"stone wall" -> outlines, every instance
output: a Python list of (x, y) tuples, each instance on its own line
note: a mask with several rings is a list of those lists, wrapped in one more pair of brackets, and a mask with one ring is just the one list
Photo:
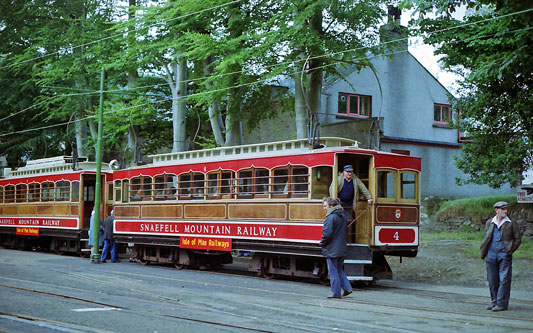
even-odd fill
[[(529, 204), (517, 204), (509, 207), (508, 214), (511, 220), (515, 221), (519, 224), (523, 237), (533, 238), (533, 205)], [(467, 228), (479, 231), (484, 230), (485, 222), (495, 214), (486, 214), (488, 215), (474, 217), (468, 216), (455, 216), (453, 217), (449, 216), (438, 219), (438, 222), (445, 223), (447, 230), (455, 230), (463, 228)]]

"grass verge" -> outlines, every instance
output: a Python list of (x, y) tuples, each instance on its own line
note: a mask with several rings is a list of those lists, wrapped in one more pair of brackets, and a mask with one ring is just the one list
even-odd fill
[[(460, 230), (455, 232), (447, 231), (425, 232), (420, 234), (421, 243), (429, 244), (433, 241), (438, 240), (455, 240), (464, 242), (464, 249), (465, 255), (475, 258), (479, 258), (480, 254), (480, 250), (479, 248), (484, 238), (484, 232), (469, 230)], [(513, 254), (513, 258), (518, 259), (533, 259), (533, 240), (522, 236), (522, 242), (518, 250)]]

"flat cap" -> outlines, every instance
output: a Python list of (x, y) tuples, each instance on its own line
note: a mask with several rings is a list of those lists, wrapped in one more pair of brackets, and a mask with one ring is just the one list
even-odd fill
[(493, 206), (495, 208), (503, 208), (508, 206), (508, 203), (504, 201), (500, 201), (496, 202)]
[(352, 165), (345, 165), (343, 170), (346, 171), (353, 171), (353, 169)]

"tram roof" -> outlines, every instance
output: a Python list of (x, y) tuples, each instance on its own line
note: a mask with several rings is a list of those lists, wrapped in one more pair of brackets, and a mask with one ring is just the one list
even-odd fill
[(325, 166), (333, 166), (335, 161), (335, 153), (351, 153), (374, 156), (374, 167), (389, 167), (395, 169), (408, 169), (420, 171), (420, 159), (415, 157), (359, 148), (357, 141), (341, 138), (320, 138), (321, 147), (313, 149), (309, 147), (306, 139), (228, 147), (224, 147), (194, 151), (151, 155), (154, 163), (127, 169), (114, 171), (114, 179), (129, 178), (141, 175), (146, 176), (153, 176), (163, 174), (179, 174), (192, 171), (205, 173), (218, 170), (232, 170), (237, 171), (252, 166), (257, 167), (272, 168), (289, 164), (294, 165), (303, 165), (308, 167)]
[[(59, 156), (55, 157), (32, 160), (29, 160), (26, 165), (15, 170), (8, 168), (4, 169), (4, 178), (0, 180), (0, 185), (9, 185), (34, 182), (57, 181), (65, 180), (70, 181), (80, 180), (81, 174), (96, 173), (96, 162), (89, 162), (86, 157), (81, 157), (77, 159), (76, 168), (74, 168), (74, 158), (70, 156)], [(111, 170), (107, 163), (102, 166), (102, 173), (109, 173)]]

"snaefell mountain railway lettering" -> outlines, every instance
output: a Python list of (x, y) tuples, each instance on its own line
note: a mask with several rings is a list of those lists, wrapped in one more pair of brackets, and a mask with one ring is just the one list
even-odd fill
[(189, 224), (185, 224), (184, 227), (184, 232), (190, 234), (199, 234), (222, 235), (230, 235), (231, 233), (231, 227), (227, 225), (216, 226), (214, 225), (201, 225)]
[(237, 226), (237, 235), (250, 236), (257, 236), (276, 237), (277, 227), (252, 226)]

